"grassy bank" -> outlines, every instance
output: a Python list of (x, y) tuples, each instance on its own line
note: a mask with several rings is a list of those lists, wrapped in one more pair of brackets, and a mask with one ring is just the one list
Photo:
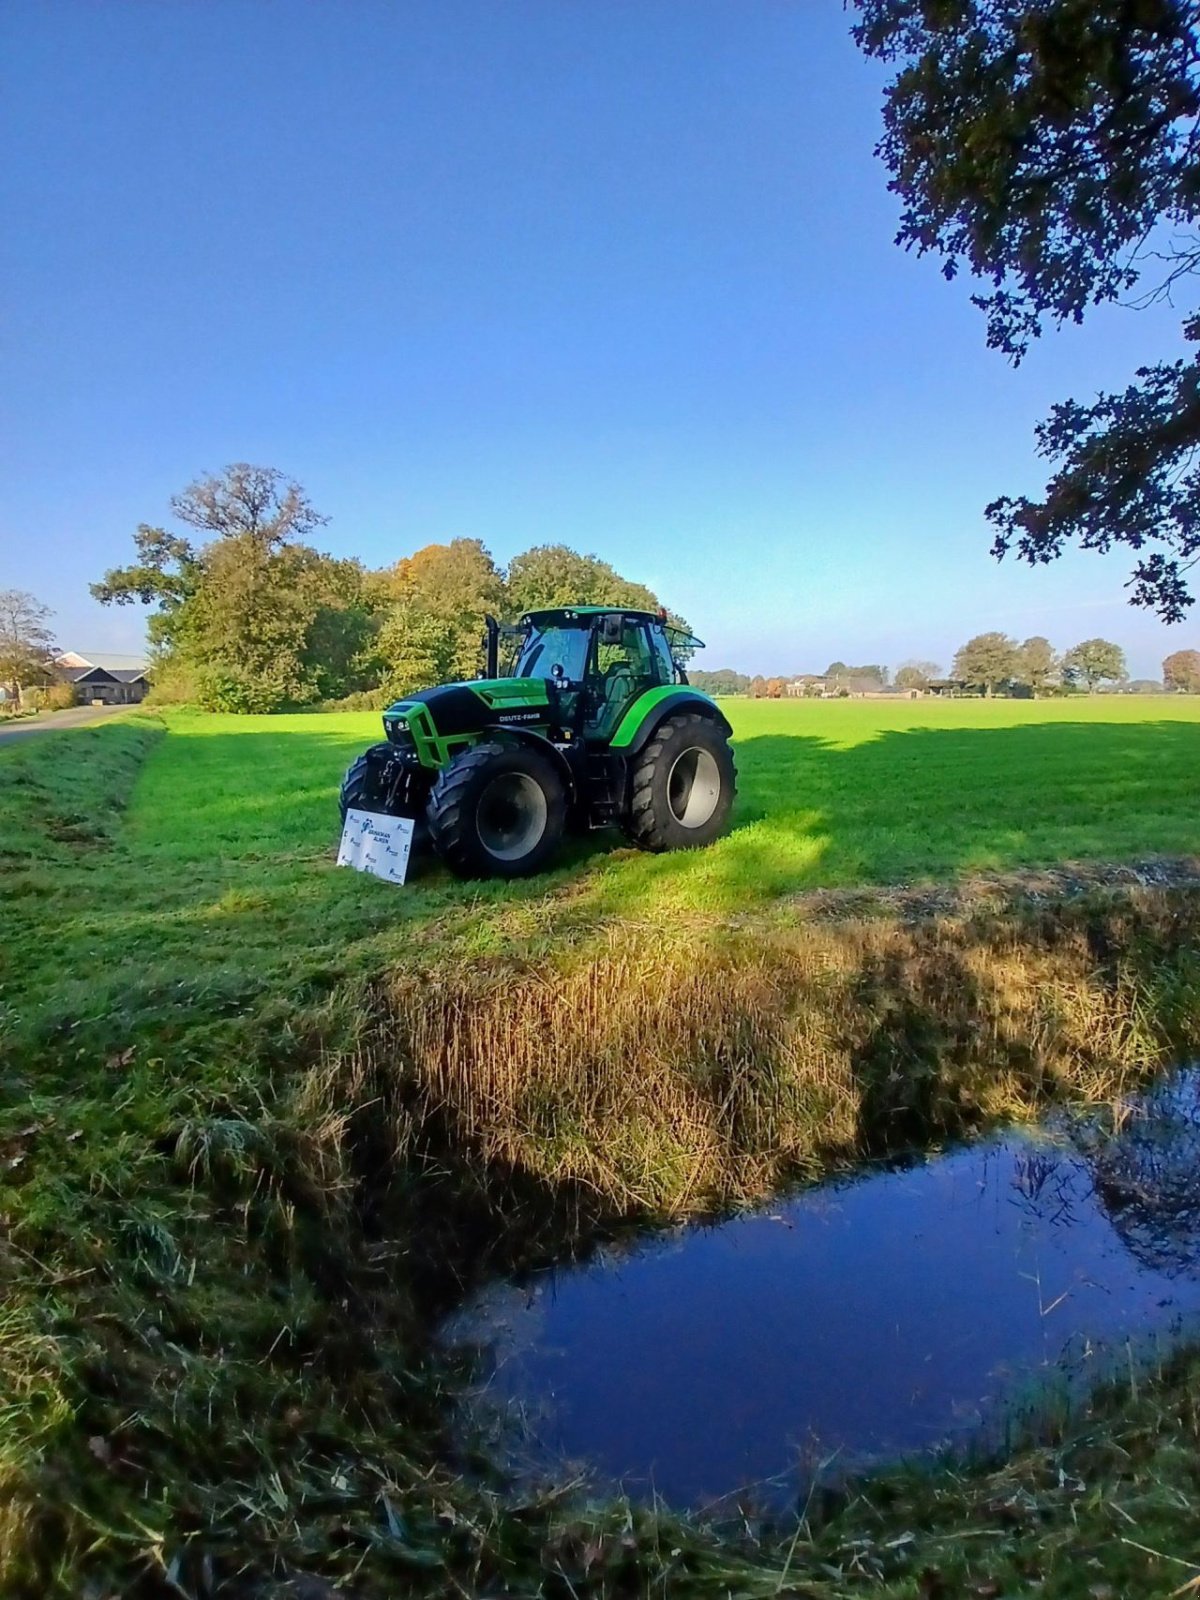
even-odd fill
[[(617, 1508), (585, 1519), (553, 1501), (520, 1507), (441, 1464), (441, 1371), (428, 1360), (420, 1307), (431, 1282), (545, 1243), (629, 1214), (679, 1214), (746, 1198), (890, 1144), (936, 1140), (1000, 1116), (1034, 1114), (1051, 1099), (1109, 1100), (1197, 1041), (1200, 912), (1194, 889), (1106, 886), (1039, 904), (1020, 873), (1065, 859), (1095, 863), (1191, 854), (1198, 725), (1187, 701), (1146, 710), (1117, 701), (1085, 706), (739, 706), (743, 798), (734, 833), (705, 856), (650, 859), (591, 840), (547, 878), (516, 887), (459, 885), (433, 870), (402, 892), (332, 867), (332, 804), (339, 768), (373, 733), (373, 718), (167, 718), (40, 736), (0, 753), (0, 863), (5, 879), (0, 1006), (5, 1297), (0, 1426), (0, 1586), (13, 1593), (78, 1592), (84, 1575), (120, 1591), (267, 1592), (293, 1570), (326, 1574), (356, 1592), (664, 1593), (672, 1593), (921, 1594), (920, 1563), (975, 1576), (1014, 1572), (1013, 1522), (985, 1535), (987, 1496), (1037, 1494), (1052, 1593), (1063, 1593), (1089, 1502), (1050, 1486), (1052, 1456), (1037, 1450), (995, 1474), (873, 1487), (821, 1529), (724, 1540)], [(1146, 1473), (1176, 1485), (1192, 1384), (1184, 1368), (1155, 1393), (1110, 1398), (1094, 1489), (1096, 1558), (1113, 1563), (1107, 1505), (1142, 1497)], [(1159, 1592), (1171, 1565), (1121, 1545), (1128, 1567)], [(1155, 1535), (1189, 1558), (1168, 1494), (1154, 1516)], [(948, 881), (967, 885), (952, 904), (895, 899)], [(864, 889), (853, 919), (821, 897)], [(919, 1516), (931, 1532), (888, 1547)], [(979, 1537), (956, 1545), (964, 1515)]]

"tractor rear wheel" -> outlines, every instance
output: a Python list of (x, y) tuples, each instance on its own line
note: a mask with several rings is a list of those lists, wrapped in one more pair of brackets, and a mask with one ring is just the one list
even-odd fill
[(690, 712), (665, 719), (638, 758), (632, 772), (630, 812), (626, 824), (627, 835), (639, 848), (655, 852), (702, 847), (714, 840), (726, 825), (736, 792), (736, 767), (727, 737), (711, 718)]
[(457, 875), (468, 878), (495, 876), (511, 878), (532, 874), (546, 866), (561, 843), (566, 821), (567, 801), (565, 785), (551, 758), (528, 746), (485, 742), (461, 752), (441, 770), (431, 791), (426, 814), (432, 841), (440, 856)]

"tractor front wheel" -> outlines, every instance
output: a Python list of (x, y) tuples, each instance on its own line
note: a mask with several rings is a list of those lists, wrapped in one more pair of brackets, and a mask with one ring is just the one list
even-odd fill
[(565, 784), (551, 759), (529, 746), (485, 742), (460, 753), (441, 770), (431, 791), (426, 814), (432, 841), (439, 855), (460, 878), (496, 877), (513, 878), (534, 873), (546, 866), (560, 845), (566, 823), (567, 803)]
[(632, 842), (643, 849), (656, 852), (701, 847), (715, 839), (726, 825), (736, 792), (736, 767), (727, 737), (712, 719), (694, 713), (665, 718), (638, 758), (632, 773), (630, 811), (625, 828)]
[(377, 754), (381, 749), (385, 755), (391, 755), (390, 746), (374, 746), (355, 759), (344, 774), (339, 795), (339, 808), (343, 824), (349, 809), (360, 809), (373, 812), (385, 811), (386, 801), (379, 782), (379, 765)]

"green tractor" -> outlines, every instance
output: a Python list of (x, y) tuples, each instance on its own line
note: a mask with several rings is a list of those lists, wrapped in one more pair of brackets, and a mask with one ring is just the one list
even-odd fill
[[(343, 821), (349, 808), (425, 820), (433, 848), (459, 877), (513, 877), (534, 873), (550, 864), (570, 821), (583, 828), (622, 827), (635, 845), (653, 851), (700, 847), (714, 840), (728, 820), (737, 781), (727, 720), (711, 699), (689, 686), (683, 662), (702, 642), (668, 625), (664, 614), (601, 606), (579, 606), (529, 612), (511, 629), (487, 618), (486, 675), (478, 681), (429, 688), (391, 705), (382, 716), (387, 740), (366, 750), (345, 773), (340, 798)], [(500, 676), (501, 643), (508, 645), (509, 675)]]

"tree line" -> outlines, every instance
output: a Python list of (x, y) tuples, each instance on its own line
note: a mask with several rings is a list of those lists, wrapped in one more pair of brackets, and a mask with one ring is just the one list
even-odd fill
[(1097, 637), (1089, 638), (1059, 653), (1047, 638), (1038, 635), (1020, 642), (1001, 632), (990, 632), (975, 636), (955, 654), (953, 672), (954, 678), (986, 694), (1025, 691), (1038, 695), (1059, 692), (1094, 692), (1105, 686), (1119, 686), (1131, 692), (1171, 692), (1200, 693), (1200, 651), (1182, 648), (1163, 659), (1161, 680), (1130, 680), (1124, 649), (1112, 641)]
[(956, 652), (949, 677), (932, 661), (913, 659), (900, 664), (892, 678), (888, 667), (875, 664), (852, 667), (838, 660), (820, 674), (747, 675), (728, 668), (690, 672), (694, 685), (711, 694), (774, 698), (799, 692), (808, 695), (847, 695), (885, 691), (923, 692), (933, 685), (987, 696), (1020, 694), (1043, 695), (1097, 691), (1107, 685), (1122, 687), (1129, 692), (1163, 692), (1200, 693), (1200, 649), (1180, 649), (1163, 660), (1161, 680), (1130, 680), (1124, 650), (1114, 642), (1100, 638), (1088, 639), (1060, 652), (1042, 635), (1021, 641), (997, 630), (974, 636)]
[(142, 524), (136, 531), (134, 562), (107, 572), (90, 590), (104, 604), (154, 606), (148, 629), (157, 697), (187, 700), (213, 711), (266, 712), (348, 700), (379, 704), (435, 683), (477, 676), (483, 667), (482, 639), (486, 614), (513, 620), (527, 610), (571, 604), (608, 604), (658, 611), (660, 598), (645, 586), (623, 578), (609, 563), (556, 544), (530, 548), (501, 569), (480, 540), (466, 537), (427, 546), (381, 570), (321, 552), (308, 541), (329, 520), (315, 510), (303, 488), (275, 469), (236, 464), (192, 484), (169, 503), (182, 533)]
[(748, 695), (755, 698), (778, 698), (792, 691), (792, 685), (801, 683), (807, 693), (819, 694), (829, 689), (836, 693), (843, 689), (847, 694), (886, 689), (889, 681), (889, 668), (878, 664), (855, 666), (838, 661), (833, 663), (821, 674), (799, 673), (751, 676), (728, 668), (711, 670), (689, 669), (689, 682), (707, 693), (718, 695)]
[(1058, 688), (1096, 690), (1102, 683), (1127, 681), (1129, 677), (1125, 654), (1119, 645), (1101, 638), (1087, 639), (1060, 654), (1045, 636), (1034, 636), (1021, 643), (1001, 631), (991, 631), (973, 637), (955, 653), (952, 678), (989, 696), (1021, 688), (1037, 696)]

